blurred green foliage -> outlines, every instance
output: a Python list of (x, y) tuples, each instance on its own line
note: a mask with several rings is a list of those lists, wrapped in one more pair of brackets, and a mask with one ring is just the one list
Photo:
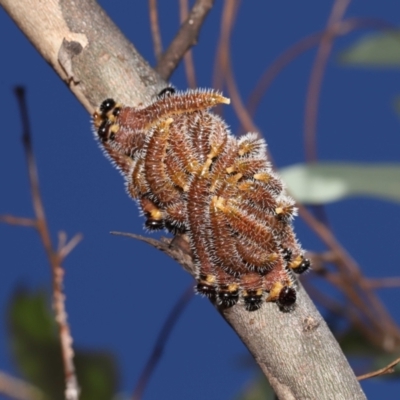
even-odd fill
[(257, 375), (252, 381), (248, 383), (239, 395), (235, 400), (275, 400), (275, 395), (267, 379), (262, 375)]
[[(19, 288), (13, 295), (8, 307), (7, 322), (10, 334), (11, 348), (18, 367), (25, 379), (43, 391), (49, 400), (64, 399), (65, 382), (60, 344), (56, 325), (54, 321), (54, 316), (49, 307), (49, 294), (44, 290), (32, 292)], [(106, 352), (75, 349), (74, 361), (81, 390), (80, 400), (111, 400), (117, 389), (117, 367), (113, 356)]]
[(356, 66), (390, 68), (400, 68), (400, 32), (397, 30), (389, 30), (385, 32), (373, 33), (365, 35), (340, 54), (339, 60), (343, 65), (352, 66)]
[(279, 171), (282, 178), (287, 185), (290, 193), (297, 201), (307, 204), (323, 204), (344, 199), (353, 196), (368, 196), (398, 202), (400, 202), (400, 164), (381, 164), (330, 162), (322, 162), (310, 164), (298, 164), (290, 166)]

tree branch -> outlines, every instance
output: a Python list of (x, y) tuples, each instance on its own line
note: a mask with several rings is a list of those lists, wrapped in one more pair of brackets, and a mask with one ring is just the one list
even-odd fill
[(157, 65), (156, 70), (164, 79), (168, 80), (178, 65), (183, 56), (190, 47), (194, 46), (197, 42), (199, 32), (208, 13), (213, 6), (214, 0), (196, 0), (196, 1), (189, 15), (182, 25), (169, 47), (161, 57)]
[(95, 0), (88, 0), (71, 2), (67, 0), (49, 0), (41, 1), (40, 5), (33, 5), (31, 0), (21, 0), (17, 2), (12, 0), (1, 0), (0, 4), (15, 22), (43, 57), (51, 66), (90, 113), (107, 97), (115, 97), (121, 102), (127, 104), (137, 104), (141, 102), (150, 100), (151, 95), (158, 92), (166, 86), (159, 76), (139, 54), (132, 44), (128, 41), (108, 17)]
[[(29, 0), (0, 0), (2, 5), (39, 51), (71, 89), (81, 103), (90, 111), (105, 98), (111, 96), (126, 104), (135, 105), (150, 98), (166, 85), (141, 57), (136, 50), (125, 38), (94, 0), (82, 0), (77, 2), (49, 0), (40, 2), (40, 6), (32, 7)], [(269, 380), (279, 399), (333, 398), (348, 399), (366, 399), (354, 374), (335, 339), (312, 302), (299, 283), (297, 308), (291, 313), (282, 313), (275, 304), (266, 304), (258, 311), (248, 312), (239, 304), (227, 310), (218, 310), (221, 314), (242, 339)], [(180, 237), (169, 243), (143, 238), (175, 259), (193, 274), (194, 268), (185, 238)], [(45, 12), (48, 18), (41, 18)]]

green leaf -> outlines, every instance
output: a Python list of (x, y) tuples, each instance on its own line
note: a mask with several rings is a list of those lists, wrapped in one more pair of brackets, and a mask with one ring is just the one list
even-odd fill
[(266, 378), (263, 376), (258, 376), (246, 386), (236, 399), (237, 400), (272, 400), (275, 398), (275, 394)]
[(373, 164), (329, 162), (325, 163), (305, 164), (294, 165), (280, 170), (281, 177), (287, 185), (290, 193), (294, 198), (300, 202), (310, 204), (322, 204), (340, 200), (353, 196), (368, 196), (392, 201), (396, 202), (400, 202), (400, 164)]
[[(10, 334), (13, 354), (22, 373), (27, 380), (39, 388), (47, 395), (48, 399), (60, 399), (64, 398), (65, 383), (61, 351), (57, 330), (48, 302), (48, 294), (43, 290), (32, 293), (20, 289), (15, 292), (8, 308), (8, 323)], [(111, 355), (105, 352), (98, 352), (76, 349), (74, 358), (78, 381), (81, 388), (80, 400), (110, 400), (116, 391), (117, 372), (115, 361)]]
[(346, 50), (340, 54), (339, 60), (342, 64), (355, 66), (378, 67), (400, 67), (400, 32), (395, 30), (384, 33), (374, 33), (365, 35)]
[(385, 354), (382, 349), (373, 345), (358, 329), (352, 328), (338, 338), (338, 340), (343, 352), (348, 356), (365, 357), (373, 357), (373, 358), (381, 356)]
[(117, 371), (115, 359), (110, 353), (103, 351), (86, 351), (78, 349), (76, 352), (75, 363), (78, 381), (81, 388), (80, 400), (110, 400), (116, 392), (117, 388)]

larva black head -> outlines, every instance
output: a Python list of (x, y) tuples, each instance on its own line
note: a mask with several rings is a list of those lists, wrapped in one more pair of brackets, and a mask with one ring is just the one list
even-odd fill
[(291, 311), (293, 308), (297, 297), (295, 289), (292, 287), (284, 286), (281, 290), (278, 297), (277, 302), (278, 305), (282, 311), (287, 312)]
[(215, 299), (216, 297), (216, 292), (215, 287), (204, 283), (198, 283), (196, 287), (196, 292), (210, 299)]
[(117, 117), (118, 116), (119, 116), (121, 109), (121, 107), (115, 107), (112, 112), (113, 115)]
[(179, 222), (167, 220), (165, 222), (165, 228), (174, 235), (186, 233), (187, 231), (185, 225)]
[(102, 102), (99, 108), (103, 116), (104, 115), (105, 115), (115, 107), (116, 103), (113, 99), (109, 98)]
[(219, 292), (218, 293), (218, 298), (220, 303), (222, 307), (227, 308), (234, 306), (238, 301), (239, 299), (239, 292), (236, 288), (236, 290), (230, 290), (229, 287), (225, 287), (227, 288), (220, 288)]
[(305, 258), (304, 257), (301, 263), (297, 268), (293, 269), (294, 272), (298, 274), (304, 273), (306, 271), (310, 268), (311, 264), (310, 260)]
[(99, 127), (97, 131), (97, 133), (101, 141), (103, 142), (107, 141), (108, 137), (109, 129), (109, 122), (108, 120), (104, 120)]
[(145, 222), (145, 226), (148, 230), (153, 231), (155, 231), (160, 230), (164, 228), (164, 222), (161, 220), (157, 220), (149, 218)]
[(255, 311), (257, 310), (261, 307), (262, 303), (262, 295), (256, 293), (256, 291), (248, 291), (243, 297), (244, 299), (245, 307), (247, 311)]
[(159, 92), (157, 97), (160, 98), (166, 97), (172, 95), (176, 92), (174, 88), (172, 87), (167, 87), (165, 88)]
[(204, 275), (200, 275), (198, 282), (195, 289), (197, 293), (198, 293), (212, 300), (213, 301), (215, 301), (217, 295), (215, 285), (211, 282), (213, 282), (213, 278), (212, 276)]

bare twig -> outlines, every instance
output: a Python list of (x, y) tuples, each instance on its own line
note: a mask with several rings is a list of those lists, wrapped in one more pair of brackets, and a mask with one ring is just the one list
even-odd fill
[(309, 83), (306, 99), (304, 125), (305, 150), (307, 162), (316, 161), (317, 157), (316, 138), (316, 130), (318, 110), (320, 92), (324, 73), (330, 53), (332, 49), (335, 36), (330, 28), (335, 25), (340, 23), (351, 1), (352, 0), (335, 0), (331, 13), (328, 20), (326, 33), (322, 37), (317, 53), (311, 73)]
[[(190, 48), (184, 56), (184, 62), (185, 72), (189, 88), (196, 88), (197, 86), (196, 76), (192, 50)], [(180, 21), (182, 25), (187, 18), (188, 18), (189, 10), (188, 0), (180, 0)]]
[(133, 392), (132, 400), (138, 400), (142, 399), (144, 391), (152, 375), (162, 356), (166, 346), (166, 344), (173, 329), (187, 305), (194, 295), (193, 284), (191, 284), (183, 293), (179, 298), (170, 312), (165, 322), (160, 331), (157, 339), (150, 356), (147, 361), (143, 369), (137, 384)]
[(361, 284), (364, 286), (368, 288), (374, 289), (389, 288), (395, 288), (400, 287), (400, 277), (395, 277), (378, 278), (372, 279), (367, 279)]
[(385, 367), (373, 372), (368, 373), (357, 377), (359, 381), (373, 377), (380, 376), (387, 374), (393, 373), (394, 371), (394, 367), (398, 365), (400, 362), (400, 358), (398, 358), (392, 362)]
[(153, 42), (154, 51), (157, 62), (159, 62), (163, 50), (159, 22), (158, 15), (157, 0), (149, 0), (149, 7), (150, 23), (151, 31)]
[[(213, 86), (218, 89), (222, 90), (225, 82), (227, 87), (235, 112), (245, 132), (250, 132), (259, 133), (259, 129), (255, 125), (244, 104), (237, 86), (236, 80), (234, 76), (230, 52), (230, 39), (240, 4), (240, 0), (226, 0), (222, 14), (221, 28), (219, 41), (215, 59)], [(222, 109), (219, 105), (214, 112), (222, 115)], [(267, 147), (267, 156), (272, 163), (272, 157)]]
[(225, 79), (226, 72), (228, 65), (228, 56), (229, 54), (227, 50), (229, 46), (230, 37), (237, 12), (240, 4), (240, 0), (225, 0), (222, 14), (221, 27), (220, 35), (216, 52), (214, 70), (213, 83), (213, 87), (216, 89), (222, 90)]
[(232, 101), (232, 105), (241, 124), (247, 132), (253, 132), (258, 133), (259, 129), (256, 127), (243, 102), (234, 77), (230, 53), (230, 39), (232, 32), (239, 7), (241, 1), (235, 0), (226, 0), (225, 3), (222, 15), (220, 39), (218, 44), (216, 60), (214, 71), (214, 87), (222, 90), (223, 82), (226, 81), (228, 92)]
[(61, 258), (59, 254), (53, 250), (49, 230), (47, 224), (39, 187), (39, 182), (36, 164), (33, 152), (28, 114), (25, 98), (25, 90), (21, 87), (16, 87), (15, 92), (19, 105), (23, 127), (23, 143), (28, 166), (28, 173), (32, 196), (32, 201), (36, 218), (36, 227), (47, 255), (51, 267), (53, 283), (53, 306), (55, 314), (55, 318), (59, 328), (59, 332), (66, 384), (65, 396), (67, 400), (77, 400), (79, 396), (79, 388), (75, 372), (73, 360), (72, 338), (67, 320), (67, 315), (65, 307), (65, 296), (63, 292), (63, 281), (64, 271), (61, 265)]
[[(232, 102), (232, 105), (241, 124), (245, 132), (261, 133), (259, 129), (254, 123), (254, 122), (245, 106), (237, 86), (237, 84), (233, 73), (230, 55), (228, 54), (227, 60), (226, 71), (226, 83), (229, 95)], [(270, 153), (268, 147), (266, 150), (269, 161), (273, 163), (272, 155)]]
[(111, 234), (119, 236), (123, 236), (138, 240), (148, 244), (153, 247), (165, 253), (171, 257), (179, 263), (189, 274), (194, 275), (196, 271), (196, 269), (192, 261), (189, 244), (188, 238), (184, 235), (176, 236), (173, 240), (165, 238), (162, 238), (160, 241), (152, 238), (130, 233), (112, 231)]
[(6, 223), (12, 225), (22, 226), (27, 227), (36, 227), (36, 220), (29, 218), (19, 217), (11, 215), (0, 215), (0, 222)]
[(196, 1), (188, 17), (181, 26), (177, 34), (168, 48), (161, 57), (160, 61), (157, 65), (156, 70), (164, 80), (168, 80), (184, 55), (188, 49), (196, 44), (200, 30), (207, 15), (213, 6), (214, 0), (196, 0)]
[(0, 370), (0, 393), (10, 398), (17, 400), (45, 400), (45, 395), (42, 391), (29, 383), (5, 373)]
[(83, 238), (83, 235), (79, 233), (74, 236), (67, 242), (65, 233), (60, 231), (59, 236), (59, 241), (58, 250), (57, 250), (60, 260), (64, 260), (67, 256), (79, 243)]

